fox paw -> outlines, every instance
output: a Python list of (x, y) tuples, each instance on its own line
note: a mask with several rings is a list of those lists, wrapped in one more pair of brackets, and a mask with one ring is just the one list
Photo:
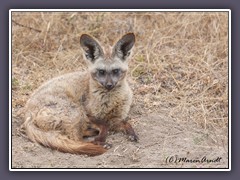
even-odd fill
[(138, 142), (139, 140), (138, 136), (136, 135), (130, 135), (129, 134), (128, 139), (133, 142)]
[(106, 143), (102, 146), (106, 149), (108, 149), (112, 148), (112, 144)]
[(104, 142), (97, 141), (93, 142), (94, 144), (103, 146), (103, 148), (108, 149), (109, 149), (113, 146), (111, 144)]

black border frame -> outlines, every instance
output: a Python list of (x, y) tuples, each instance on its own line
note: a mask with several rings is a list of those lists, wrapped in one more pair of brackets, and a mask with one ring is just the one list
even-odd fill
[[(162, 178), (163, 179), (192, 179), (201, 180), (205, 178), (208, 178), (212, 180), (239, 179), (240, 175), (239, 167), (240, 165), (240, 157), (239, 153), (240, 149), (240, 144), (237, 137), (240, 137), (240, 132), (238, 129), (240, 122), (237, 117), (240, 117), (240, 112), (238, 108), (240, 105), (240, 96), (238, 92), (240, 92), (240, 84), (236, 77), (240, 77), (240, 60), (240, 51), (236, 49), (240, 46), (240, 40), (239, 36), (240, 28), (240, 23), (238, 19), (240, 16), (240, 2), (237, 0), (203, 0), (199, 1), (185, 0), (150, 0), (146, 1), (142, 0), (138, 0), (137, 5), (134, 1), (124, 0), (115, 2), (111, 1), (103, 0), (100, 3), (99, 0), (90, 0), (86, 1), (82, 0), (72, 0), (64, 1), (54, 0), (42, 2), (38, 1), (34, 2), (30, 0), (10, 0), (6, 1), (0, 1), (0, 21), (2, 24), (0, 27), (0, 50), (1, 48), (0, 59), (0, 112), (1, 116), (0, 127), (1, 128), (0, 135), (1, 148), (0, 159), (0, 173), (2, 178), (7, 180), (11, 179), (12, 180), (16, 179), (21, 180), (34, 179), (39, 180), (44, 178), (48, 178), (52, 180), (65, 180), (66, 178), (77, 179), (96, 179), (103, 180), (110, 179), (121, 180), (125, 178), (142, 180), (147, 178), (156, 179)], [(231, 172), (151, 172), (76, 172), (72, 173), (66, 172), (50, 172), (52, 173), (44, 172), (9, 172), (8, 167), (9, 160), (8, 159), (8, 124), (9, 99), (8, 97), (9, 85), (8, 68), (9, 64), (8, 57), (8, 10), (17, 8), (21, 9), (28, 8), (74, 8), (80, 8), (127, 8), (131, 9), (138, 8), (146, 8), (169, 9), (180, 8), (184, 9), (188, 8), (231, 9), (232, 13), (232, 39), (231, 43), (232, 47), (231, 58), (232, 63), (231, 80), (232, 78), (231, 90), (232, 124), (232, 149), (232, 162)]]

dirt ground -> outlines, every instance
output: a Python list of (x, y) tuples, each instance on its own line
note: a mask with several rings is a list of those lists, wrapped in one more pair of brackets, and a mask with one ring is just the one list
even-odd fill
[[(58, 152), (49, 149), (33, 143), (26, 139), (21, 137), (17, 131), (13, 132), (12, 141), (13, 145), (12, 152), (12, 167), (15, 168), (227, 168), (228, 160), (227, 139), (225, 139), (225, 134), (224, 130), (217, 132), (199, 130), (195, 123), (183, 123), (173, 119), (164, 116), (165, 112), (163, 111), (158, 114), (150, 114), (141, 116), (135, 120), (129, 121), (134, 123), (134, 127), (140, 139), (139, 143), (134, 143), (127, 140), (123, 134), (110, 134), (107, 141), (114, 146), (104, 154), (96, 157), (87, 157), (83, 155), (76, 155)], [(201, 163), (195, 162), (175, 162), (176, 155), (179, 158), (186, 158), (189, 160), (201, 160), (205, 157), (210, 160), (216, 160), (218, 157), (222, 159), (213, 162), (205, 162)], [(13, 129), (17, 129), (20, 124), (18, 120), (14, 118), (13, 123)], [(173, 156), (174, 158), (174, 162), (168, 162), (167, 160)]]
[[(116, 13), (92, 12), (84, 13), (70, 12), (66, 13), (14, 12), (12, 16), (12, 157), (12, 168), (228, 168), (228, 57), (228, 18), (227, 13), (213, 12), (209, 13), (197, 12), (166, 12)], [(101, 43), (111, 44), (119, 37), (132, 30), (136, 35), (136, 43), (133, 56), (130, 62), (129, 82), (134, 94), (133, 103), (130, 112), (130, 121), (139, 137), (139, 142), (131, 142), (122, 134), (109, 134), (107, 140), (113, 147), (102, 155), (93, 157), (63, 153), (43, 147), (30, 141), (19, 132), (19, 128), (23, 121), (19, 113), (33, 91), (45, 81), (61, 74), (79, 70), (86, 70), (79, 44), (79, 36), (83, 33), (88, 33), (97, 38)]]

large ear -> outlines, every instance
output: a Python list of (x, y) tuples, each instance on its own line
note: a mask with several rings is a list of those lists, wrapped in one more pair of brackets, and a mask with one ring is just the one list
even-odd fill
[(102, 56), (103, 56), (103, 51), (101, 47), (97, 41), (93, 38), (90, 36), (86, 34), (82, 34), (80, 38), (80, 44), (84, 51), (85, 51), (85, 55), (86, 59), (90, 60), (93, 64), (94, 63), (96, 59)]
[(132, 48), (135, 42), (135, 37), (134, 33), (129, 33), (125, 35), (116, 43), (116, 44), (113, 49), (112, 55), (114, 56), (112, 57), (116, 56), (120, 58), (121, 60), (125, 61), (130, 54)]

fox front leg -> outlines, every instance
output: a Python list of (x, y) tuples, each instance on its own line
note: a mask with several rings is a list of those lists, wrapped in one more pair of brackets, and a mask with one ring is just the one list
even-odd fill
[(132, 141), (138, 142), (139, 140), (139, 139), (130, 123), (127, 122), (128, 118), (115, 125), (114, 130), (114, 131), (121, 132), (122, 132), (127, 135), (129, 140)]
[(98, 130), (99, 132), (98, 134), (94, 139), (92, 143), (93, 143), (97, 145), (102, 145), (104, 148), (109, 149), (113, 146), (112, 145), (108, 143), (106, 143), (106, 139), (108, 134), (109, 127), (105, 121), (97, 119), (94, 117), (90, 115), (88, 115), (89, 120), (93, 123), (94, 128)]
[(98, 125), (97, 123), (98, 130), (99, 128), (99, 133), (95, 138), (93, 142), (94, 144), (101, 145), (106, 149), (110, 149), (112, 146), (111, 144), (107, 143), (106, 144), (106, 140), (108, 133), (109, 128), (108, 127), (105, 123), (103, 124), (99, 123)]

